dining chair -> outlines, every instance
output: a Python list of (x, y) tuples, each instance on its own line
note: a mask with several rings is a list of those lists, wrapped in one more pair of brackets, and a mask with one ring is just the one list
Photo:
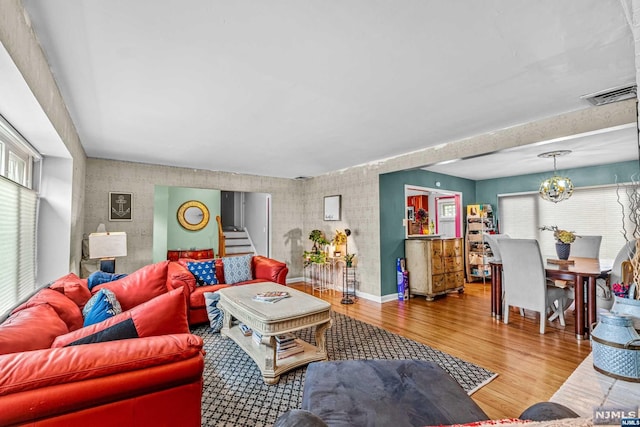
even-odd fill
[(501, 254), (499, 244), (499, 240), (509, 238), (511, 237), (507, 234), (497, 234), (483, 233), (484, 239), (488, 243), (490, 248), (493, 255), (493, 260), (499, 262), (501, 261)]
[(565, 326), (564, 314), (562, 309), (565, 303), (566, 294), (565, 289), (548, 284), (546, 277), (546, 273), (538, 241), (534, 239), (509, 239), (501, 239), (499, 244), (503, 268), (503, 289), (504, 293), (503, 300), (504, 307), (503, 312), (504, 323), (508, 325), (511, 306), (540, 312), (540, 334), (544, 334), (548, 312), (553, 311), (559, 318), (561, 326)]
[(602, 236), (598, 235), (593, 235), (591, 236), (583, 236), (577, 237), (575, 241), (571, 245), (570, 256), (577, 257), (593, 258), (598, 259), (599, 255), (602, 238)]

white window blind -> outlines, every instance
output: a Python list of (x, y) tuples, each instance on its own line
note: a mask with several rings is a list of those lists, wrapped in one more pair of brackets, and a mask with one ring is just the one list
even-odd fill
[(35, 279), (36, 271), (36, 230), (37, 208), (37, 195), (34, 191), (21, 186), (4, 178), (0, 177), (0, 243), (0, 296), (0, 316), (30, 294), (36, 289)]
[[(617, 185), (575, 189), (571, 198), (556, 204), (541, 199), (537, 193), (531, 193), (499, 196), (500, 231), (514, 238), (534, 238), (539, 241), (543, 256), (555, 256), (555, 242), (552, 231), (541, 231), (537, 228), (544, 225), (551, 226), (555, 225), (562, 229), (573, 231), (579, 235), (602, 235), (602, 240), (599, 258), (613, 260), (626, 241), (623, 234), (622, 209), (617, 201), (618, 194), (628, 213), (629, 199), (623, 185), (617, 195)], [(626, 231), (633, 230), (629, 221), (625, 220)]]

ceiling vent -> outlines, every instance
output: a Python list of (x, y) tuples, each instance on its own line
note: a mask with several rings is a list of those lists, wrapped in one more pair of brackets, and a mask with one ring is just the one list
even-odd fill
[(585, 99), (594, 106), (599, 106), (629, 99), (635, 99), (637, 92), (636, 85), (628, 85), (609, 89), (599, 92), (581, 96), (581, 99)]

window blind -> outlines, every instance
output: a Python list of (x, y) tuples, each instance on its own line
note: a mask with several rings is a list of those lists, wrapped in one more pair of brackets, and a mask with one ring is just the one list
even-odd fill
[[(545, 225), (550, 226), (556, 225), (561, 229), (573, 231), (578, 235), (602, 235), (600, 254), (601, 259), (613, 260), (626, 241), (623, 231), (623, 219), (622, 208), (617, 200), (625, 206), (625, 213), (628, 213), (629, 199), (625, 186), (621, 185), (619, 191), (616, 185), (595, 187), (576, 188), (571, 198), (556, 204), (541, 199), (537, 193), (498, 195), (499, 213), (501, 233), (505, 233), (514, 238), (533, 238), (538, 240), (543, 256), (555, 256), (555, 242), (552, 231), (540, 231), (537, 227)], [(634, 228), (626, 217), (624, 222), (627, 232)]]
[(7, 179), (0, 177), (0, 243), (0, 295), (0, 316), (30, 294), (36, 289), (35, 277), (36, 273), (36, 242), (37, 196), (36, 192), (14, 183)]

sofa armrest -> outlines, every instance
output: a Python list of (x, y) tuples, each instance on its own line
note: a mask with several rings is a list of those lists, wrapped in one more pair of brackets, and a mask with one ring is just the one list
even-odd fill
[(252, 259), (252, 271), (254, 279), (258, 279), (265, 280), (281, 284), (282, 285), (286, 285), (286, 279), (288, 272), (288, 268), (285, 263), (269, 258), (262, 256), (254, 256)]
[(160, 336), (16, 353), (0, 356), (0, 410), (0, 425), (10, 425), (55, 415), (146, 394), (150, 392), (202, 381), (204, 367), (203, 342), (200, 337), (190, 334), (177, 334)]
[(189, 296), (196, 288), (196, 281), (194, 275), (182, 264), (178, 262), (170, 262), (168, 266), (167, 275), (167, 280), (166, 284), (169, 291), (176, 289), (180, 287), (184, 287), (186, 298), (188, 302)]

